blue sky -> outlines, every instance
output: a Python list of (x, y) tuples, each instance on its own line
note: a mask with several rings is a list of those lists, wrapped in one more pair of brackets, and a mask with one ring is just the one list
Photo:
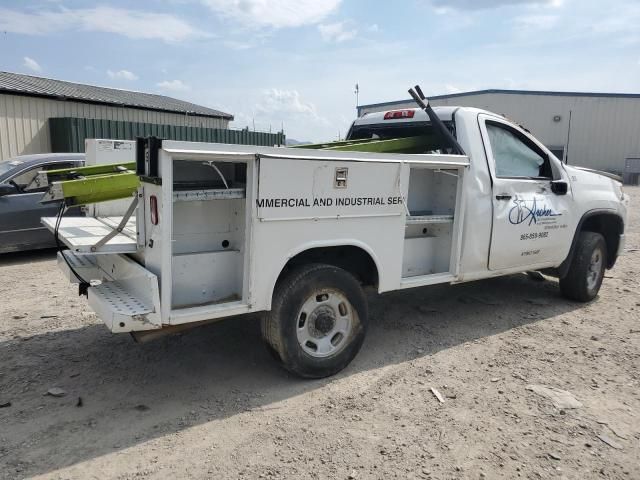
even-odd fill
[(501, 88), (640, 93), (640, 3), (636, 0), (483, 0), (415, 0), (393, 1), (353, 0), (167, 0), (146, 1), (0, 0), (0, 69), (119, 88), (160, 93), (227, 111), (237, 116), (233, 126), (277, 131), (283, 124), (287, 136), (301, 140), (328, 140), (344, 134), (355, 115), (354, 84), (360, 84), (360, 104), (407, 98), (406, 88), (420, 82), (426, 95), (431, 95), (486, 88)]

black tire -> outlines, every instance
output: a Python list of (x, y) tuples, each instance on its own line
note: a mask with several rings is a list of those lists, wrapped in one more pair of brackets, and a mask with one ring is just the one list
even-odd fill
[[(582, 302), (589, 302), (597, 296), (604, 277), (604, 273), (607, 262), (607, 252), (605, 239), (601, 234), (593, 232), (584, 231), (580, 232), (573, 257), (567, 274), (559, 280), (559, 284), (561, 292), (566, 298)], [(591, 264), (595, 254), (600, 256), (599, 266), (595, 267)]]
[[(284, 367), (291, 372), (306, 378), (321, 378), (333, 375), (345, 368), (357, 354), (361, 347), (365, 336), (368, 316), (366, 297), (357, 279), (347, 271), (334, 266), (323, 264), (308, 264), (293, 269), (276, 285), (271, 311), (264, 315), (262, 321), (262, 335), (268, 347)], [(328, 348), (336, 348), (335, 352), (322, 357), (317, 357), (322, 353), (315, 338), (311, 338), (302, 345), (299, 336), (310, 335), (309, 331), (322, 336), (317, 338), (327, 345), (327, 338), (331, 344)], [(332, 333), (338, 326), (338, 321), (348, 324), (347, 334)], [(314, 302), (318, 302), (309, 315), (301, 311)], [(338, 312), (327, 303), (323, 304), (326, 295), (326, 301), (338, 302)], [(333, 326), (331, 326), (331, 311), (340, 318), (333, 318)], [(314, 344), (317, 351), (311, 351)]]

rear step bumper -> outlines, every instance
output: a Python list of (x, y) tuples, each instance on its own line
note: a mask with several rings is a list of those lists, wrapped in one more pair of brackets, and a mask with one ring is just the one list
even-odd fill
[(90, 287), (88, 291), (88, 303), (113, 333), (158, 329), (161, 325), (154, 325), (149, 319), (149, 315), (154, 312), (153, 306), (145, 302), (145, 300), (132, 295), (120, 281), (113, 281)]
[(154, 274), (125, 255), (117, 254), (76, 254), (70, 251), (58, 252), (58, 266), (72, 284), (79, 282), (69, 265), (86, 281), (92, 283), (88, 290), (88, 302), (91, 307), (112, 332), (117, 333), (158, 329), (162, 327), (159, 296), (158, 279)]

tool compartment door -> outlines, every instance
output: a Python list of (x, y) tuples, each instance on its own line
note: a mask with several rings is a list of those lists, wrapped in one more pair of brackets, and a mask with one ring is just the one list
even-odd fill
[(337, 159), (321, 160), (261, 158), (260, 163), (257, 204), (257, 216), (261, 220), (344, 218), (398, 216), (404, 213), (400, 188), (401, 165), (397, 163), (367, 162), (348, 161)]
[(272, 296), (272, 288), (288, 259), (308, 249), (342, 245), (356, 246), (366, 251), (376, 264), (380, 278), (379, 289), (385, 292), (399, 287), (402, 266), (400, 260), (404, 237), (404, 225), (405, 209), (401, 199), (406, 192), (408, 166), (399, 163), (376, 161), (353, 161), (341, 159), (306, 159), (270, 158), (260, 157), (259, 162), (259, 183), (254, 204), (257, 221), (252, 230), (252, 247), (257, 254), (252, 256), (251, 279), (255, 303), (269, 309)]

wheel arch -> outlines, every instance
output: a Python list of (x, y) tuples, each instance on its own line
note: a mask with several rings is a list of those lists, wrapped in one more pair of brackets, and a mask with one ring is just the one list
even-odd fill
[(348, 242), (314, 243), (301, 246), (291, 252), (286, 256), (287, 260), (281, 265), (271, 283), (268, 297), (270, 309), (275, 287), (293, 267), (309, 263), (323, 263), (341, 268), (351, 273), (364, 285), (378, 287), (382, 270), (378, 258), (369, 246), (361, 242), (350, 241)]
[(589, 211), (582, 216), (575, 230), (569, 253), (566, 258), (557, 269), (559, 278), (566, 275), (574, 255), (579, 235), (582, 231), (589, 231), (599, 233), (604, 237), (607, 248), (607, 261), (606, 268), (609, 269), (615, 265), (620, 240), (620, 236), (624, 231), (624, 222), (619, 213), (614, 210), (602, 209), (598, 209)]

